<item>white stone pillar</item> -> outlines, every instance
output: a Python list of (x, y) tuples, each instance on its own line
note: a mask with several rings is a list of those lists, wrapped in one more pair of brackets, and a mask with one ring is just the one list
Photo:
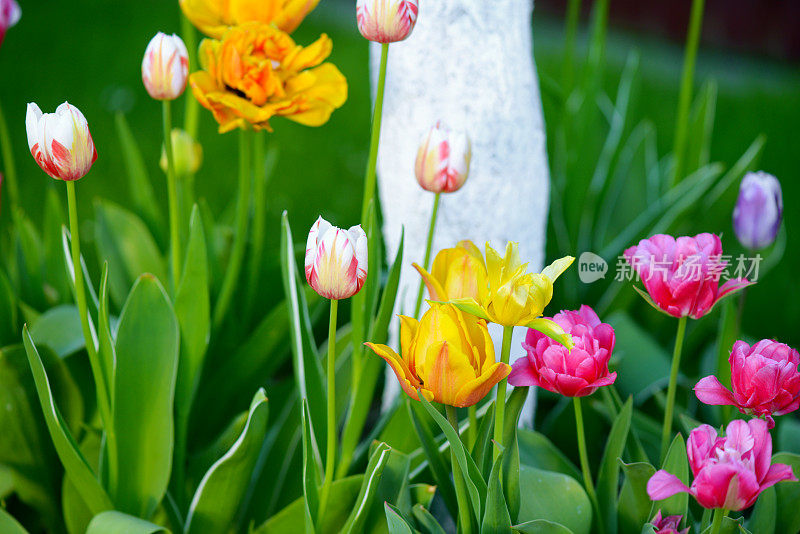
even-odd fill
[[(401, 226), (405, 225), (405, 253), (397, 309), (412, 314), (420, 279), (410, 262), (422, 263), (433, 194), (420, 189), (414, 177), (414, 161), (420, 137), (439, 118), (450, 127), (467, 131), (472, 141), (472, 160), (470, 178), (459, 192), (442, 195), (433, 250), (454, 246), (460, 239), (471, 239), (482, 249), (486, 240), (501, 251), (508, 241), (519, 241), (523, 261), (529, 261), (531, 269), (539, 270), (543, 264), (549, 196), (549, 175), (540, 95), (533, 57), (531, 24), (533, 0), (421, 0), (417, 25), (407, 41), (390, 44), (378, 167), (379, 189), (388, 255), (393, 258), (398, 246)], [(374, 44), (371, 50), (373, 88), (376, 82), (381, 46)], [(518, 327), (512, 347), (512, 361), (522, 354), (523, 329)], [(499, 356), (500, 329), (492, 329)], [(398, 390), (393, 376), (386, 384)]]

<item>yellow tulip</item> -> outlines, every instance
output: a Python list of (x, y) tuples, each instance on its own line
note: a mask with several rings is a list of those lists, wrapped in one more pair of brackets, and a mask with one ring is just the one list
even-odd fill
[(315, 8), (320, 0), (180, 0), (180, 6), (188, 19), (203, 33), (211, 37), (220, 38), (230, 27), (249, 22), (257, 22), (274, 25), (279, 29), (289, 33), (293, 32), (309, 12)]
[(471, 298), (481, 302), (488, 292), (486, 267), (480, 250), (469, 240), (465, 240), (458, 243), (456, 247), (439, 251), (434, 260), (430, 273), (414, 262), (413, 265), (421, 275), (426, 286), (431, 300), (444, 302), (452, 299)]
[(427, 400), (457, 407), (467, 407), (476, 404), (499, 382), (508, 376), (512, 368), (507, 364), (496, 362), (493, 345), (485, 321), (464, 313), (452, 305), (434, 303), (419, 322), (412, 318), (401, 315), (401, 356), (386, 345), (365, 344), (392, 367), (403, 390), (416, 401), (421, 393)]

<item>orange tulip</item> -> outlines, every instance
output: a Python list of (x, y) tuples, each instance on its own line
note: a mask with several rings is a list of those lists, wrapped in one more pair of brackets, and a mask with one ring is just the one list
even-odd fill
[(218, 38), (223, 36), (230, 27), (249, 22), (259, 22), (267, 24), (272, 24), (281, 30), (289, 33), (293, 32), (309, 12), (315, 8), (320, 0), (180, 0), (180, 5), (185, 15), (200, 31), (209, 36)]
[(496, 362), (494, 348), (485, 321), (460, 311), (452, 305), (434, 303), (419, 322), (412, 318), (400, 315), (402, 357), (388, 346), (365, 343), (391, 366), (403, 390), (416, 401), (421, 393), (427, 400), (457, 407), (466, 407), (474, 405), (487, 395), (496, 384), (508, 376), (512, 368), (508, 364)]

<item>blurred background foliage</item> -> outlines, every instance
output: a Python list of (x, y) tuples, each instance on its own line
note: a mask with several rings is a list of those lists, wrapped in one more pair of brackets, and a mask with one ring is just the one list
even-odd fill
[[(24, 208), (38, 224), (43, 202), (42, 188), (56, 185), (39, 171), (27, 152), (24, 129), (25, 102), (37, 101), (43, 109), (51, 109), (67, 98), (86, 113), (100, 156), (91, 174), (79, 184), (86, 239), (92, 240), (92, 198), (101, 196), (122, 203), (128, 196), (124, 165), (114, 125), (114, 110), (123, 110), (140, 145), (163, 211), (166, 203), (165, 180), (156, 164), (160, 146), (160, 107), (147, 96), (140, 79), (141, 56), (150, 36), (157, 31), (178, 32), (181, 26), (176, 2), (91, 0), (71, 1), (42, 0), (21, 3), (23, 18), (8, 34), (0, 52), (0, 94), (13, 137)], [(785, 2), (738, 2), (732, 3), (708, 2), (695, 78), (695, 94), (709, 79), (717, 83), (716, 109), (709, 159), (730, 168), (760, 134), (767, 140), (756, 166), (778, 176), (783, 186), (788, 243), (783, 261), (748, 293), (742, 329), (754, 337), (775, 337), (792, 345), (799, 345), (800, 287), (795, 281), (794, 267), (800, 260), (800, 239), (793, 231), (800, 194), (797, 165), (800, 143), (794, 127), (800, 120), (800, 70), (797, 60), (796, 32), (781, 33), (780, 28), (798, 28), (797, 13)], [(340, 225), (349, 225), (357, 218), (369, 130), (368, 48), (355, 29), (352, 1), (324, 0), (293, 36), (300, 43), (309, 43), (321, 33), (328, 33), (335, 43), (331, 59), (349, 79), (349, 100), (324, 128), (306, 128), (278, 119), (268, 142), (279, 149), (279, 161), (269, 187), (268, 253), (265, 268), (277, 272), (278, 223), (281, 210), (288, 209), (295, 228), (307, 228), (319, 213)], [(639, 51), (639, 67), (631, 94), (631, 130), (643, 118), (653, 125), (659, 156), (668, 152), (672, 145), (689, 1), (644, 7), (623, 1), (611, 2), (610, 25), (601, 75), (603, 90), (613, 98), (630, 51)], [(236, 168), (236, 134), (218, 135), (211, 115), (201, 109), (200, 141), (204, 150), (204, 164), (197, 177), (198, 197), (206, 197), (218, 218), (231, 217)], [(543, 104), (548, 125), (556, 123), (556, 107), (547, 92), (548, 80), (560, 80), (564, 45), (564, 2), (549, 0), (538, 3), (533, 23), (536, 60), (543, 88)], [(722, 234), (726, 252), (739, 253), (731, 225), (731, 214), (739, 183), (730, 187), (711, 208), (686, 219), (678, 228), (686, 234), (708, 231)], [(577, 38), (576, 72), (580, 74), (589, 38), (589, 6), (584, 6)], [(615, 219), (629, 220), (643, 208), (624, 202), (616, 207)], [(280, 286), (260, 288), (265, 310), (282, 295)], [(575, 251), (557, 250), (551, 238), (547, 257)], [(577, 305), (564, 297), (552, 307)], [(671, 325), (659, 336), (664, 342), (673, 334)], [(614, 284), (610, 277), (595, 284)], [(578, 147), (567, 147), (579, 158)], [(613, 273), (615, 260), (607, 258)], [(745, 38), (730, 40), (731, 33)]]

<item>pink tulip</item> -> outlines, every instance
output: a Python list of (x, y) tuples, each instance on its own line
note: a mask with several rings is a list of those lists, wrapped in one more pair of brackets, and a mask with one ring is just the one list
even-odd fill
[(708, 425), (702, 425), (692, 431), (687, 441), (687, 455), (694, 478), (690, 488), (682, 483), (678, 477), (663, 470), (657, 471), (649, 480), (647, 486), (648, 494), (653, 501), (662, 500), (684, 491), (695, 497), (699, 504), (705, 508), (722, 508), (732, 511), (739, 511), (751, 506), (762, 491), (783, 480), (797, 480), (790, 466), (783, 464), (770, 465), (772, 452), (772, 442), (765, 420), (753, 419), (748, 422), (736, 419), (728, 425), (725, 436), (718, 436), (716, 430)]
[(682, 519), (682, 515), (674, 515), (663, 517), (662, 516), (660, 508), (657, 513), (650, 522), (656, 530), (656, 534), (687, 534), (689, 530), (688, 527), (678, 532), (679, 525)]
[(684, 236), (676, 239), (670, 235), (659, 234), (639, 242), (638, 246), (633, 246), (624, 252), (625, 257), (639, 275), (654, 304), (663, 311), (675, 317), (689, 317), (697, 319), (708, 313), (720, 299), (752, 283), (744, 279), (729, 280), (720, 286), (719, 281), (728, 263), (722, 259), (722, 248), (720, 238), (715, 234), (703, 233), (692, 237)]
[(19, 20), (21, 15), (21, 11), (19, 6), (15, 0), (0, 0), (0, 44), (1, 44), (8, 28), (14, 26)]
[(592, 394), (600, 387), (612, 384), (616, 378), (616, 372), (609, 373), (608, 364), (615, 342), (614, 329), (609, 325), (601, 322), (595, 312), (588, 306), (584, 305), (577, 311), (562, 311), (551, 318), (572, 337), (574, 345), (571, 350), (536, 330), (529, 329), (523, 346), (528, 355), (515, 361), (507, 381), (514, 386), (539, 386), (550, 391), (570, 397), (582, 397)]
[(773, 415), (781, 415), (797, 410), (800, 405), (800, 353), (787, 345), (771, 340), (763, 339), (751, 347), (743, 341), (736, 341), (729, 358), (731, 372), (732, 392), (724, 387), (715, 376), (708, 376), (700, 380), (694, 388), (698, 399), (705, 404), (736, 406), (742, 414), (766, 416), (769, 428), (774, 428)]
[(383, 43), (399, 42), (405, 39), (411, 34), (417, 19), (419, 8), (419, 0), (357, 0), (356, 9), (357, 26), (361, 34), (368, 40)]
[(368, 258), (367, 238), (360, 226), (354, 226), (346, 231), (333, 226), (320, 216), (309, 231), (305, 257), (305, 272), (307, 281), (318, 294), (328, 299), (337, 300), (351, 297), (361, 289), (367, 276)]
[(29, 148), (38, 165), (53, 178), (68, 181), (78, 180), (87, 173), (97, 158), (97, 152), (86, 119), (79, 109), (65, 102), (56, 109), (55, 113), (43, 113), (35, 103), (28, 103), (26, 118), (26, 129)]

